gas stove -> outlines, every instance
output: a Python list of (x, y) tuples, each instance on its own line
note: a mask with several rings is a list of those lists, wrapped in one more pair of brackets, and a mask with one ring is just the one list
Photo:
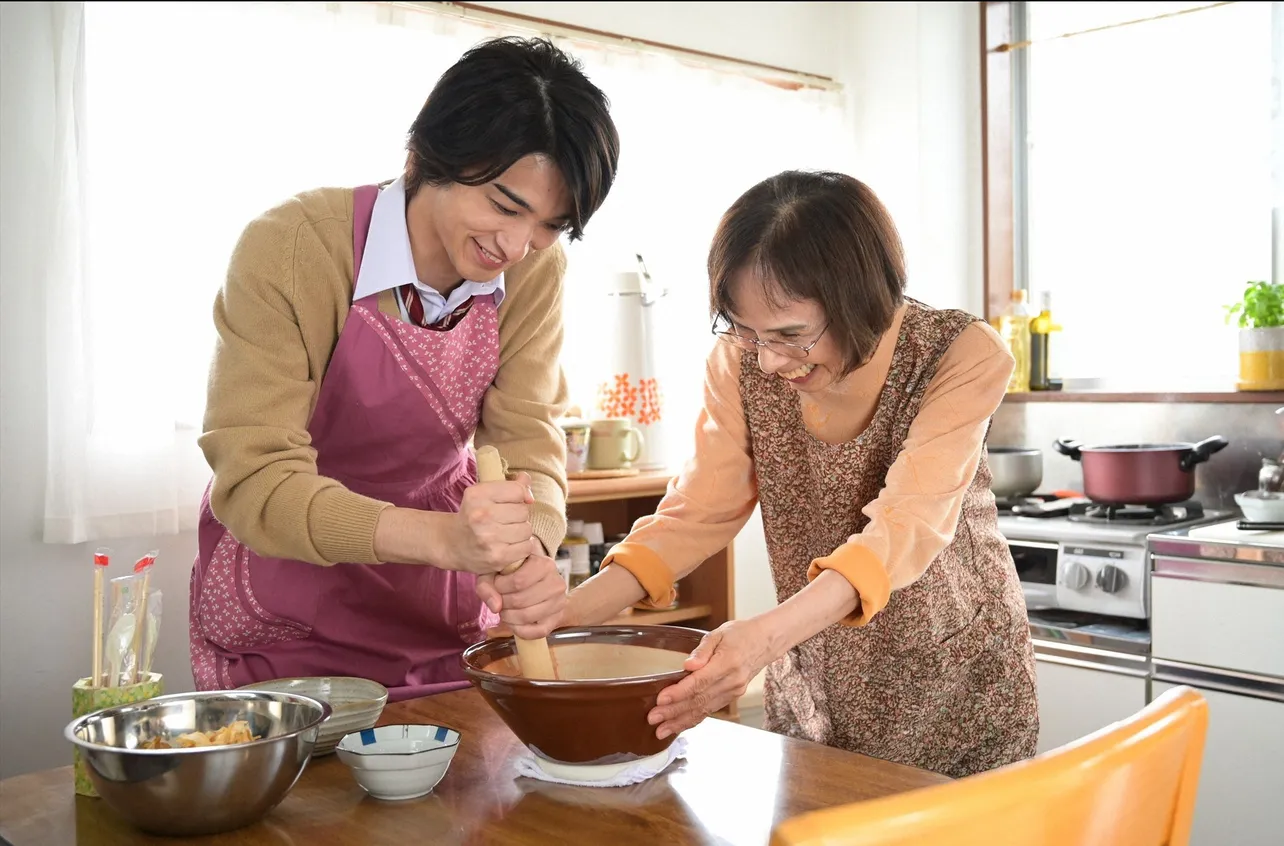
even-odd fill
[(1147, 536), (1157, 531), (1164, 531), (1221, 521), (1233, 516), (1233, 512), (1207, 509), (1197, 501), (1158, 506), (1108, 505), (1084, 499), (1057, 500), (1032, 497), (1016, 501), (998, 501), (1000, 529), (1008, 539), (1060, 541), (1097, 541), (1111, 543), (1131, 543), (1143, 546)]
[(1150, 534), (1223, 521), (1232, 516), (1232, 512), (1204, 508), (1198, 501), (1156, 507), (1108, 506), (1086, 500), (1055, 500), (1036, 497), (1021, 503), (1006, 503), (998, 518), (999, 530), (1007, 537), (1030, 610), (1062, 610), (1138, 620), (1149, 618), (1149, 584), (1146, 539)]

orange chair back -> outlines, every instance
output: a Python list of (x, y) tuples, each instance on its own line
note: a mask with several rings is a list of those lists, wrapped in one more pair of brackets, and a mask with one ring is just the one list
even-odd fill
[(1206, 699), (1189, 686), (1171, 689), (1131, 717), (1041, 756), (953, 782), (879, 799), (804, 814), (781, 822), (773, 832), (772, 846), (1156, 846), (1188, 846), (1208, 719)]

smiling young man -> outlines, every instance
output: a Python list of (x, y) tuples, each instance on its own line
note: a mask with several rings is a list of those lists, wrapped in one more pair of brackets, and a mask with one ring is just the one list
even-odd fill
[[(562, 336), (563, 233), (576, 240), (613, 185), (620, 147), (607, 100), (572, 59), (545, 40), (490, 40), (469, 51), (440, 78), (410, 129), (405, 173), (387, 184), (301, 193), (250, 222), (237, 244), (213, 312), (218, 338), (211, 369), (202, 447), (214, 474), (202, 510), (189, 617), (193, 675), (199, 689), (226, 688), (283, 676), (355, 675), (381, 682), (393, 701), (465, 686), (458, 655), (499, 617), (522, 637), (542, 637), (557, 624), (565, 604), (564, 584), (550, 558), (565, 533), (564, 441), (555, 423), (567, 399), (559, 358)], [(517, 475), (514, 481), (477, 485), (470, 446), (495, 445)], [(517, 559), (526, 562), (511, 576), (494, 575)]]
[(661, 737), (686, 729), (735, 699), (764, 667), (766, 724), (771, 730), (959, 777), (1033, 755), (1038, 732), (1033, 657), (1022, 589), (998, 523), (983, 449), (990, 419), (1004, 396), (1013, 361), (992, 328), (965, 312), (932, 309), (903, 296), (906, 279), (901, 242), (889, 214), (867, 186), (843, 174), (785, 172), (750, 189), (724, 214), (709, 254), (710, 297), (719, 343), (707, 359), (705, 401), (696, 429), (696, 451), (653, 515), (637, 521), (628, 537), (610, 552), (599, 575), (573, 592), (568, 617), (574, 624), (600, 623), (631, 603), (660, 608), (670, 603), (671, 585), (731, 541), (759, 504), (779, 606), (756, 617), (731, 622), (709, 634), (686, 664), (692, 675), (662, 692), (650, 718)]

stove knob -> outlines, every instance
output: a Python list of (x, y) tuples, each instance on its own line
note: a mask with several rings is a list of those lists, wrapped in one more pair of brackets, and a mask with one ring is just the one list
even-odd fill
[(1088, 586), (1091, 580), (1090, 574), (1088, 570), (1084, 565), (1077, 563), (1072, 563), (1067, 566), (1064, 576), (1066, 585), (1072, 589), (1077, 590), (1081, 590)]
[(1127, 584), (1128, 580), (1124, 571), (1114, 565), (1105, 565), (1098, 573), (1096, 579), (1097, 586), (1106, 593), (1113, 594), (1122, 590)]

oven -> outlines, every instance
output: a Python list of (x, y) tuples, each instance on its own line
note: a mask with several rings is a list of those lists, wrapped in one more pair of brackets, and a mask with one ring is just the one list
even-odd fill
[(1022, 584), (1028, 610), (1058, 608), (1056, 593), (1058, 560), (1060, 551), (1060, 544), (1050, 542), (1009, 539), (1009, 546), (1017, 573)]
[(1150, 575), (1145, 538), (1156, 530), (1155, 523), (1194, 524), (1220, 516), (1187, 509), (1158, 512), (1109, 512), (1083, 505), (1046, 513), (1041, 507), (1021, 513), (1000, 514), (999, 526), (1008, 543), (1024, 593), (1036, 661), (1040, 722), (1039, 753), (1057, 748), (1138, 712), (1149, 702), (1152, 669), (1150, 611)]

